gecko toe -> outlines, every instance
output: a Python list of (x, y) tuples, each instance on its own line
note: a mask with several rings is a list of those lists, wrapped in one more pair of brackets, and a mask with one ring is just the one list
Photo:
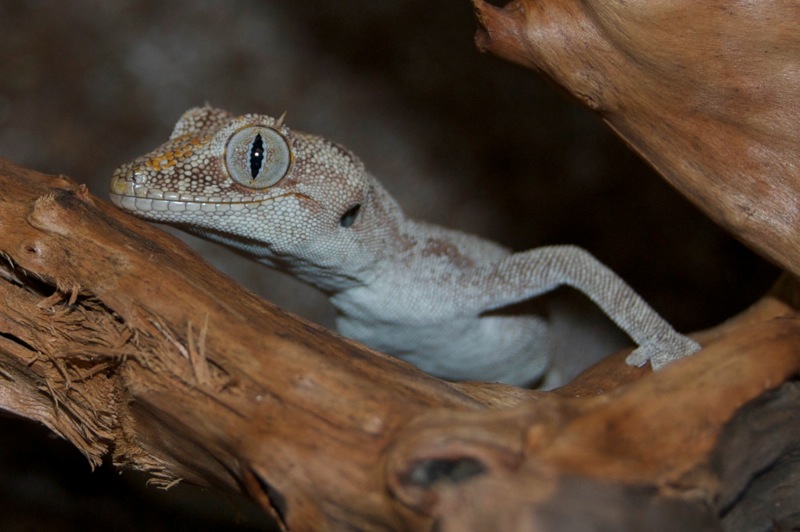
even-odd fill
[(628, 365), (640, 367), (644, 365), (649, 361), (654, 371), (659, 371), (669, 364), (675, 361), (695, 353), (701, 349), (700, 344), (688, 337), (681, 335), (677, 335), (677, 338), (673, 337), (666, 341), (653, 342), (641, 345), (626, 358), (626, 362)]

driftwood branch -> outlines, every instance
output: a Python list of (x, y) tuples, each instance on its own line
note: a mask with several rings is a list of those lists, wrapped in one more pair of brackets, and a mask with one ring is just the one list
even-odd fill
[(481, 26), (477, 38), (478, 47), (543, 73), (599, 114), (603, 120), (668, 181), (722, 227), (773, 262), (796, 275), (800, 274), (800, 242), (795, 236), (800, 228), (797, 200), (800, 189), (800, 102), (796, 96), (800, 87), (800, 73), (796, 66), (800, 48), (800, 9), (795, 2), (783, 0), (738, 1), (642, 0), (635, 2), (588, 0), (514, 0), (501, 9), (481, 0), (474, 0)]
[[(799, 323), (788, 300), (795, 292), (791, 281), (748, 312), (716, 330), (698, 335), (709, 346), (697, 355), (656, 374), (623, 365), (624, 353), (608, 359), (556, 393), (538, 393), (501, 385), (473, 383), (450, 384), (300, 320), (251, 295), (200, 260), (181, 242), (119, 211), (63, 177), (48, 176), (0, 162), (0, 249), (5, 257), (0, 285), (0, 407), (43, 423), (76, 445), (95, 464), (109, 452), (118, 466), (147, 470), (158, 484), (167, 485), (178, 479), (249, 495), (290, 529), (390, 528), (460, 530), (465, 528), (562, 529), (567, 524), (607, 522), (622, 527), (713, 525), (759, 471), (786, 456), (792, 439), (774, 420), (776, 433), (754, 435), (735, 419), (738, 412), (786, 412), (786, 403), (797, 405), (797, 390), (785, 382), (800, 368)], [(763, 449), (742, 459), (741, 447), (747, 443)], [(773, 389), (773, 401), (751, 402)]]

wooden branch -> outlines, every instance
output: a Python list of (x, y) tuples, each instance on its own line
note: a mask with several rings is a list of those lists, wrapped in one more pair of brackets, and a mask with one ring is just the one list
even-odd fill
[(482, 26), (476, 39), (481, 48), (544, 73), (585, 105), (598, 112), (609, 126), (683, 194), (720, 225), (772, 261), (796, 275), (800, 274), (800, 212), (797, 207), (800, 193), (800, 73), (796, 66), (800, 50), (800, 9), (796, 3), (784, 0), (739, 1), (649, 0), (626, 2), (615, 0), (516, 0), (499, 9), (482, 0), (473, 0)]
[[(799, 323), (787, 296), (798, 294), (791, 281), (733, 322), (698, 336), (709, 348), (657, 374), (625, 366), (620, 352), (554, 394), (481, 383), (450, 384), (302, 321), (253, 296), (201, 261), (181, 242), (101, 201), (67, 179), (43, 175), (0, 160), (0, 250), (6, 259), (0, 273), (0, 407), (41, 422), (76, 445), (95, 464), (109, 452), (117, 465), (149, 471), (162, 486), (179, 479), (249, 495), (291, 530), (365, 528), (460, 530), (467, 527), (562, 529), (564, 525), (616, 518), (617, 528), (651, 526), (661, 518), (688, 526), (717, 522), (718, 500), (730, 501), (765, 464), (783, 456), (775, 446), (752, 463), (726, 452), (719, 435), (742, 407), (768, 390), (776, 389), (800, 368)], [(788, 441), (771, 432), (770, 441)]]

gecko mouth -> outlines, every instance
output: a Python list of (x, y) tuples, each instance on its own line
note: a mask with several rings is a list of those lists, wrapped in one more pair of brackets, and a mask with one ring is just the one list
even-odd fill
[(126, 210), (136, 212), (156, 212), (173, 213), (197, 211), (204, 212), (217, 212), (239, 211), (256, 208), (262, 204), (279, 198), (291, 196), (306, 200), (312, 200), (308, 196), (294, 192), (289, 192), (270, 196), (266, 195), (238, 196), (235, 200), (213, 195), (195, 195), (165, 191), (158, 189), (141, 186), (136, 186), (128, 180), (118, 178), (114, 178), (111, 183), (110, 200), (117, 206)]
[(169, 199), (154, 197), (152, 193), (146, 197), (112, 193), (109, 194), (112, 203), (128, 211), (141, 212), (181, 212), (190, 211), (213, 212), (238, 211), (257, 207), (263, 203), (277, 198), (271, 197), (258, 199), (252, 198), (244, 198), (234, 201), (225, 201), (221, 198), (213, 196), (192, 196), (175, 194), (179, 198)]

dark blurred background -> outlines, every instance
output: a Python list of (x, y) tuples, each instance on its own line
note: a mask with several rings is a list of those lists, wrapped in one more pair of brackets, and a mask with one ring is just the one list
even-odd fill
[[(187, 0), (71, 1), (20, 0), (0, 3), (0, 156), (44, 172), (67, 174), (105, 198), (109, 176), (116, 166), (164, 142), (182, 111), (207, 102), (234, 112), (287, 113), (288, 126), (328, 136), (356, 152), (412, 216), (480, 234), (519, 250), (547, 244), (572, 243), (585, 247), (616, 270), (681, 331), (708, 327), (740, 311), (766, 291), (777, 271), (716, 227), (656, 175), (604, 127), (594, 115), (572, 103), (536, 74), (479, 52), (472, 41), (476, 25), (469, 0), (351, 0), (191, 1)], [(166, 494), (144, 486), (145, 477), (104, 467), (93, 473), (78, 452), (25, 420), (0, 417), (0, 526), (5, 530), (118, 528), (125, 530), (252, 528), (264, 525), (250, 509), (229, 498), (180, 485)], [(333, 313), (324, 298), (311, 289), (212, 245), (190, 240), (210, 261), (271, 301), (323, 325), (331, 325)]]

